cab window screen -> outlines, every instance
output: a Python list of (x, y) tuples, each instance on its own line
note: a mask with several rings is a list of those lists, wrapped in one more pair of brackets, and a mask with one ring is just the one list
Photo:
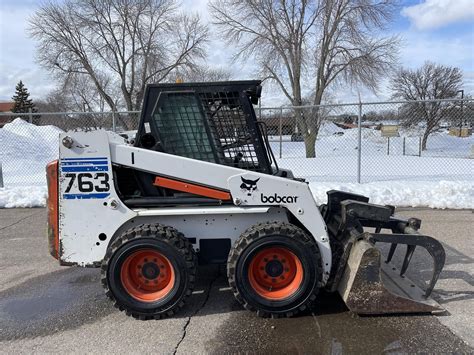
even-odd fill
[(205, 121), (200, 101), (193, 92), (163, 92), (160, 96), (156, 107), (153, 113), (153, 117), (159, 136), (163, 151), (185, 157), (216, 163), (218, 164), (211, 140), (212, 139)]

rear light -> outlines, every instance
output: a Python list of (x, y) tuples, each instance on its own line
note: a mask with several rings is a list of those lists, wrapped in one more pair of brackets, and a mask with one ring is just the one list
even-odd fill
[(46, 168), (47, 175), (48, 197), (47, 204), (48, 212), (47, 222), (48, 228), (48, 239), (49, 249), (50, 253), (54, 258), (59, 259), (59, 232), (58, 228), (59, 224), (58, 195), (58, 160), (49, 163)]

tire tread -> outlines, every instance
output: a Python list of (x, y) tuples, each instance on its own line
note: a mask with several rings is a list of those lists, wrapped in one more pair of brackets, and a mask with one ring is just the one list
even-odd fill
[(304, 303), (299, 306), (298, 309), (293, 309), (283, 313), (274, 313), (259, 309), (248, 303), (237, 286), (235, 276), (235, 272), (239, 258), (246, 247), (258, 239), (268, 237), (277, 233), (281, 235), (285, 235), (298, 240), (304, 244), (308, 249), (309, 247), (318, 267), (318, 271), (321, 272), (321, 256), (318, 248), (312, 237), (296, 225), (284, 222), (263, 222), (255, 225), (246, 230), (240, 237), (231, 249), (228, 257), (227, 270), (228, 281), (234, 295), (238, 302), (246, 309), (255, 312), (260, 317), (269, 317), (273, 318), (288, 317), (292, 317), (298, 313), (308, 308), (315, 300), (319, 291), (319, 287), (314, 287), (314, 290)]
[[(197, 262), (197, 258), (192, 246), (188, 239), (181, 233), (172, 227), (159, 224), (142, 224), (126, 231), (112, 242), (107, 249), (106, 253), (101, 265), (101, 283), (104, 288), (106, 296), (113, 302), (114, 306), (128, 315), (141, 320), (160, 319), (172, 316), (183, 307), (187, 298), (191, 295), (195, 285)], [(146, 314), (128, 308), (117, 300), (110, 289), (107, 278), (107, 273), (108, 265), (116, 251), (126, 243), (142, 238), (151, 238), (149, 237), (158, 238), (174, 248), (184, 257), (187, 270), (189, 276), (186, 289), (183, 293), (181, 300), (175, 304), (173, 308), (162, 313)]]

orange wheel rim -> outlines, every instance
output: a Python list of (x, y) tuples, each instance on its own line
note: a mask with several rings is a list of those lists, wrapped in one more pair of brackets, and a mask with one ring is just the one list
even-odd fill
[(153, 302), (161, 300), (169, 294), (175, 283), (175, 274), (174, 269), (169, 259), (159, 252), (152, 249), (145, 249), (136, 251), (127, 257), (122, 265), (120, 274), (121, 282), (127, 293), (135, 299), (144, 302)]
[(296, 255), (286, 248), (282, 247), (271, 247), (260, 251), (253, 258), (249, 266), (248, 276), (250, 284), (254, 291), (260, 296), (269, 300), (282, 300), (287, 298), (296, 293), (303, 281), (303, 270), (302, 263)]

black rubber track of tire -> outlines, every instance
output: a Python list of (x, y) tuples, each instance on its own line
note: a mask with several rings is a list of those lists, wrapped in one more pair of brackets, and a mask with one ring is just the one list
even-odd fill
[(276, 234), (286, 235), (299, 240), (304, 243), (307, 247), (311, 249), (314, 256), (316, 265), (318, 265), (317, 271), (319, 271), (318, 279), (321, 280), (321, 258), (319, 250), (313, 238), (300, 228), (292, 224), (283, 222), (263, 222), (255, 225), (246, 230), (240, 237), (231, 249), (228, 257), (227, 270), (228, 281), (234, 295), (238, 302), (246, 309), (257, 313), (258, 316), (265, 318), (269, 317), (274, 318), (291, 317), (308, 308), (316, 299), (319, 291), (319, 287), (315, 287), (312, 293), (307, 299), (307, 301), (299, 306), (299, 308), (285, 313), (273, 313), (257, 309), (246, 301), (237, 287), (235, 277), (235, 271), (239, 257), (245, 248), (254, 241), (258, 239)]
[[(105, 290), (105, 294), (113, 301), (115, 307), (124, 312), (128, 315), (141, 320), (156, 319), (160, 319), (172, 316), (180, 309), (184, 306), (186, 299), (191, 295), (194, 288), (196, 275), (197, 263), (197, 258), (192, 246), (182, 233), (171, 227), (158, 224), (143, 224), (126, 231), (109, 245), (101, 266), (101, 282)], [(149, 238), (154, 236), (162, 238), (161, 240), (169, 244), (181, 253), (185, 259), (189, 274), (189, 282), (184, 296), (176, 306), (165, 314), (147, 315), (133, 311), (118, 302), (109, 288), (107, 280), (107, 266), (115, 252), (123, 245), (128, 242), (141, 238)]]

